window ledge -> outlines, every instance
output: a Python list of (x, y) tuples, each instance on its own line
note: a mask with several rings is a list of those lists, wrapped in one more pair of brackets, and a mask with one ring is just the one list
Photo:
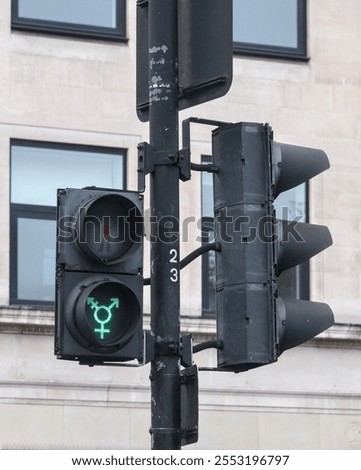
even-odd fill
[[(29, 334), (33, 334), (54, 335), (54, 310), (45, 308), (10, 306), (0, 306), (0, 333)], [(332, 327), (319, 335), (314, 339), (307, 342), (308, 346), (318, 347), (345, 348), (361, 349), (361, 324), (355, 324), (337, 323)], [(200, 342), (215, 339), (216, 327), (216, 323), (215, 318), (206, 318), (198, 316), (181, 316), (181, 326), (182, 334), (192, 333), (194, 342)], [(150, 314), (144, 314), (144, 329), (150, 331)]]
[(54, 331), (54, 310), (42, 308), (18, 306), (0, 306), (0, 333), (17, 333), (40, 334), (53, 335)]

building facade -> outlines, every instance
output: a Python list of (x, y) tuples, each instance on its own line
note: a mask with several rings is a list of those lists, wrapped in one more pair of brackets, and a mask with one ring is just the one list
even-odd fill
[[(80, 1), (72, 0), (71, 16), (54, 1), (4, 0), (0, 6), (0, 230), (2, 242), (0, 248), (0, 449), (21, 449), (146, 449), (150, 447), (150, 399), (149, 364), (139, 368), (79, 366), (76, 362), (58, 361), (53, 353), (56, 188), (92, 186), (137, 189), (137, 143), (148, 140), (148, 124), (139, 122), (136, 112), (136, 1), (127, 0), (94, 1), (86, 12)], [(311, 299), (328, 303), (334, 311), (335, 325), (312, 341), (286, 352), (276, 364), (239, 374), (201, 370), (199, 374), (199, 440), (189, 448), (212, 449), (361, 449), (361, 55), (361, 4), (356, 0), (327, 0), (262, 1), (234, 0), (234, 50), (232, 87), (226, 96), (181, 112), (180, 119), (195, 117), (231, 122), (270, 122), (277, 141), (323, 149), (329, 156), (331, 169), (316, 177), (303, 192), (302, 205), (310, 222), (328, 225), (333, 237), (333, 246), (312, 260), (305, 281)], [(216, 329), (211, 287), (207, 287), (206, 274), (213, 270), (211, 256), (187, 265), (181, 277), (181, 330), (192, 334), (195, 341), (214, 338)], [(198, 220), (211, 212), (210, 182), (195, 171), (190, 182), (181, 183), (182, 258), (200, 245)], [(210, 129), (196, 126), (192, 130), (192, 161), (199, 163), (211, 156)], [(216, 362), (213, 350), (204, 351), (193, 357), (199, 368), (213, 368)], [(149, 329), (149, 286), (144, 289), (144, 325)], [(145, 244), (144, 275), (149, 275), (149, 244)], [(149, 207), (149, 197), (145, 192), (145, 208)]]

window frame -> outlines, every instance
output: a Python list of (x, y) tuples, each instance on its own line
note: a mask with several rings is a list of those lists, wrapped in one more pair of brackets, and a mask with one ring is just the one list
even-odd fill
[(281, 46), (276, 46), (264, 44), (260, 44), (234, 41), (233, 44), (234, 53), (237, 55), (243, 55), (270, 58), (279, 58), (303, 61), (309, 61), (307, 39), (307, 0), (297, 0), (297, 30), (298, 34), (297, 41), (298, 46), (296, 48)]
[(116, 28), (80, 24), (30, 18), (24, 18), (19, 16), (19, 0), (12, 0), (11, 7), (11, 26), (12, 30), (16, 30), (30, 32), (48, 34), (53, 35), (70, 36), (78, 38), (97, 39), (121, 42), (125, 42), (128, 40), (126, 36), (126, 0), (116, 0)]
[[(32, 300), (18, 298), (18, 220), (22, 218), (28, 219), (45, 220), (52, 220), (56, 221), (56, 206), (19, 203), (11, 202), (12, 168), (12, 150), (14, 146), (21, 146), (29, 148), (44, 148), (74, 151), (75, 150), (88, 152), (103, 153), (107, 155), (111, 154), (122, 155), (123, 163), (123, 173), (122, 190), (127, 190), (127, 149), (124, 147), (110, 147), (72, 143), (67, 143), (43, 141), (20, 139), (10, 139), (10, 152), (9, 156), (10, 164), (10, 186), (9, 190), (10, 210), (9, 237), (10, 241), (9, 254), (9, 304), (12, 306), (25, 306), (41, 308), (53, 308), (55, 304), (55, 297), (54, 301)], [(54, 237), (54, 248), (56, 240)]]

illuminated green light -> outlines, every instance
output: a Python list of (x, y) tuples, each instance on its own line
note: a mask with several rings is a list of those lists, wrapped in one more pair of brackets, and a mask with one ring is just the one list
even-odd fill
[[(110, 324), (113, 314), (112, 310), (115, 308), (119, 308), (119, 298), (111, 298), (108, 306), (104, 305), (100, 305), (93, 297), (87, 297), (87, 303), (93, 311), (93, 315), (95, 322), (100, 326), (93, 329), (94, 333), (98, 333), (100, 335), (100, 339), (104, 339), (105, 334), (111, 333)], [(108, 325), (108, 328), (105, 326)]]
[(85, 347), (95, 353), (113, 353), (127, 344), (133, 337), (136, 331), (141, 336), (140, 325), (140, 304), (134, 292), (125, 283), (119, 282), (117, 277), (91, 276), (86, 280), (87, 286), (83, 280), (74, 291), (77, 296), (74, 309), (69, 308), (69, 313), (73, 315), (72, 320), (77, 332), (73, 339), (81, 339)]

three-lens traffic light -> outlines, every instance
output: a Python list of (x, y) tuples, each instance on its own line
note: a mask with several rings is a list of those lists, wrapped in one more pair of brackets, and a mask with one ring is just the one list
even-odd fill
[(329, 167), (327, 156), (323, 151), (275, 143), (269, 125), (253, 123), (221, 124), (213, 133), (213, 163), (219, 170), (214, 174), (215, 236), (222, 249), (216, 253), (216, 293), (217, 337), (222, 346), (218, 351), (218, 368), (225, 370), (241, 371), (275, 362), (281, 353), (312, 338), (333, 324), (333, 315), (329, 306), (322, 303), (282, 298), (278, 296), (278, 276), (281, 272), (297, 265), (318, 253), (333, 243), (328, 228), (322, 226), (276, 220), (273, 203), (279, 193), (306, 181)]
[(143, 198), (138, 192), (108, 190), (88, 189), (58, 189), (57, 224), (57, 267), (56, 290), (55, 353), (60, 359), (76, 360), (88, 364), (100, 364), (106, 362), (120, 362), (136, 359), (142, 363), (143, 357), (142, 302), (143, 292)]

